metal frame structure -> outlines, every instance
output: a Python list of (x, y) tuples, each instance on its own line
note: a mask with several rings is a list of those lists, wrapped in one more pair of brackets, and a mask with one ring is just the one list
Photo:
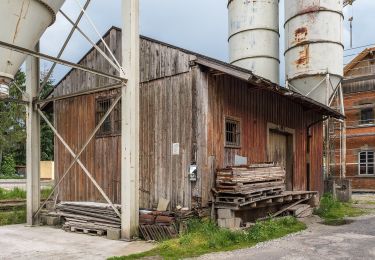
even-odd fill
[[(27, 129), (27, 198), (27, 224), (31, 226), (39, 224), (39, 213), (42, 208), (57, 189), (59, 185), (68, 174), (76, 162), (99, 191), (103, 197), (121, 219), (121, 230), (122, 238), (129, 240), (138, 235), (139, 187), (139, 0), (122, 0), (123, 31), (122, 38), (122, 45), (123, 53), (121, 65), (102, 38), (86, 11), (91, 1), (87, 0), (83, 7), (77, 0), (76, 2), (82, 11), (74, 23), (65, 13), (61, 11), (62, 15), (72, 24), (72, 28), (57, 56), (53, 57), (39, 52), (39, 50), (30, 50), (15, 45), (0, 41), (0, 48), (5, 48), (28, 55), (26, 62), (26, 92), (23, 92), (23, 100), (16, 100), (26, 105), (27, 109), (26, 121)], [(121, 93), (115, 100), (93, 131), (83, 146), (76, 152), (72, 149), (41, 110), (40, 106), (47, 102), (60, 100), (75, 96), (80, 96), (121, 87)], [(121, 133), (122, 137), (121, 147), (121, 214), (79, 158), (120, 99), (122, 99), (121, 105), (122, 117)], [(40, 155), (40, 117), (44, 120), (72, 156), (73, 160), (53, 189), (47, 200), (40, 204), (40, 173), (39, 169)], [(111, 79), (116, 81), (117, 83), (60, 97), (40, 99), (39, 95), (46, 85), (57, 64), (59, 64)], [(73, 34), (77, 30), (95, 48), (101, 53), (108, 62), (119, 72), (120, 76), (113, 75), (60, 59)], [(78, 26), (83, 16), (87, 18), (105, 46), (106, 51), (110, 53), (110, 57), (93, 42)], [(39, 80), (39, 59), (54, 62), (51, 68), (41, 84)]]
[[(286, 88), (293, 90), (299, 93), (308, 97), (321, 86), (325, 83), (326, 93), (326, 104), (330, 107), (335, 99), (336, 99), (338, 103), (337, 107), (342, 115), (345, 116), (344, 98), (343, 95), (342, 83), (340, 83), (335, 87), (334, 87), (330, 78), (330, 74), (328, 72), (325, 77), (306, 94), (301, 93), (299, 90), (287, 81), (286, 82)], [(331, 174), (330, 167), (332, 165), (331, 160), (333, 159), (336, 165), (335, 156), (331, 157), (331, 147), (333, 140), (337, 137), (330, 134), (331, 125), (337, 123), (337, 120), (333, 118), (327, 118), (327, 119), (324, 125), (325, 145), (325, 160), (325, 177), (327, 177)], [(339, 162), (340, 168), (340, 178), (346, 178), (346, 138), (347, 140), (346, 131), (347, 126), (346, 124), (346, 120), (341, 120), (341, 118), (338, 122), (340, 126), (340, 131), (339, 135), (340, 141), (340, 158)], [(332, 88), (333, 94), (329, 97), (329, 88)]]

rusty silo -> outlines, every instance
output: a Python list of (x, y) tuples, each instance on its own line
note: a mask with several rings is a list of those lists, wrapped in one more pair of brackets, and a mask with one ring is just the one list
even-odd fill
[(331, 96), (343, 77), (343, 55), (344, 47), (342, 42), (343, 34), (343, 0), (285, 0), (285, 59), (286, 79), (289, 86), (302, 94), (307, 96), (323, 104), (327, 104)]

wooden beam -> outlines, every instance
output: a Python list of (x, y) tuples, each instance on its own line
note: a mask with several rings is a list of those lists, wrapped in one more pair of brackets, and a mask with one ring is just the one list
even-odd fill
[(77, 92), (75, 93), (65, 95), (51, 98), (37, 100), (33, 103), (38, 104), (43, 104), (60, 100), (69, 99), (74, 97), (78, 97), (80, 96), (93, 94), (99, 92), (107, 91), (115, 89), (118, 89), (122, 87), (122, 84), (116, 83), (117, 84), (112, 84), (96, 88)]
[[(40, 73), (39, 68), (39, 59), (31, 56), (26, 58), (26, 92), (29, 99), (26, 108), (26, 164), (27, 180), (26, 184), (27, 198), (27, 207), (26, 211), (27, 215), (27, 225), (31, 226), (39, 224), (39, 217), (34, 218), (34, 215), (38, 210), (40, 202), (40, 171), (39, 167), (40, 161), (40, 118), (32, 103), (33, 98), (38, 97), (39, 83), (39, 77)], [(37, 44), (36, 51), (39, 51), (39, 46)]]
[(139, 0), (122, 0), (123, 29), (122, 32), (122, 67), (126, 69), (126, 75), (120, 75), (128, 80), (127, 86), (122, 88), (122, 102), (121, 145), (121, 204), (122, 208), (121, 229), (121, 234), (123, 239), (130, 240), (138, 236), (139, 216), (139, 88), (140, 78), (139, 68), (140, 64), (139, 59)]
[(343, 79), (343, 80), (342, 84), (346, 84), (358, 82), (362, 81), (375, 80), (375, 74), (371, 74), (373, 75), (360, 76), (351, 78), (347, 78)]
[(238, 69), (230, 68), (227, 64), (223, 65), (221, 65), (216, 61), (210, 61), (209, 59), (205, 59), (201, 57), (197, 57), (194, 61), (195, 63), (214, 69), (220, 72), (222, 72), (231, 75), (235, 77), (243, 80), (248, 81), (252, 78), (253, 75), (252, 74), (247, 72), (243, 72)]

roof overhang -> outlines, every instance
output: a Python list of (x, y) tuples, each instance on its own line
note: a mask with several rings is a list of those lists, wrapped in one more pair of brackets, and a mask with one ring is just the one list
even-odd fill
[(251, 71), (223, 62), (203, 56), (198, 56), (191, 62), (207, 67), (211, 69), (234, 77), (247, 82), (256, 87), (264, 90), (271, 91), (283, 96), (288, 99), (296, 103), (298, 103), (325, 116), (327, 116), (339, 119), (344, 119), (345, 116), (333, 109), (312, 99), (302, 95), (292, 90), (288, 89), (256, 75), (251, 72)]

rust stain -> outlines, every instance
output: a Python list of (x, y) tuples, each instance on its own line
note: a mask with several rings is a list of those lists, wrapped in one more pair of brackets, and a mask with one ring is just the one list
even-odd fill
[(306, 67), (309, 63), (309, 45), (305, 45), (304, 47), (303, 45), (303, 50), (299, 52), (299, 57), (296, 61), (295, 63), (297, 67), (297, 68)]
[(302, 27), (298, 28), (295, 32), (295, 43), (299, 43), (304, 41), (304, 39), (305, 41), (308, 34), (308, 29), (305, 27)]

